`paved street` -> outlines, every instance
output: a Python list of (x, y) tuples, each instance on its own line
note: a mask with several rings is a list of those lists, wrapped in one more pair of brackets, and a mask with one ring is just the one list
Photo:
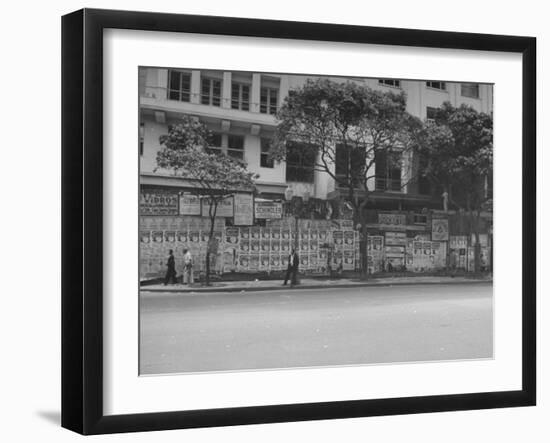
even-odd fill
[(255, 292), (178, 294), (142, 291), (140, 325), (141, 330), (140, 369), (142, 374), (318, 366), (458, 359), (491, 358), (493, 353), (492, 285), (486, 282), (464, 285), (425, 285), (282, 290)]

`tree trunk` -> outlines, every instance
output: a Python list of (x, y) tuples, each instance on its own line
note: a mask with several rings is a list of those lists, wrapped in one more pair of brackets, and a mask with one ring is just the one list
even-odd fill
[(210, 245), (212, 241), (214, 233), (215, 219), (212, 217), (210, 217), (210, 222), (209, 239), (207, 244), (206, 259), (206, 268), (205, 281), (205, 285), (208, 286), (210, 285)]
[(206, 259), (206, 266), (205, 285), (208, 286), (210, 285), (210, 246), (214, 238), (214, 234), (215, 220), (217, 209), (217, 201), (211, 201), (210, 203), (209, 212), (210, 222), (209, 239), (207, 244)]

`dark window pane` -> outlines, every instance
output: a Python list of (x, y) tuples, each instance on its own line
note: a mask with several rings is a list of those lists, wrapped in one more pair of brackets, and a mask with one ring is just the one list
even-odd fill
[(461, 95), (466, 97), (475, 98), (479, 98), (479, 85), (471, 83), (464, 83), (466, 84), (461, 84)]
[(263, 167), (272, 168), (274, 167), (274, 163), (273, 159), (271, 159), (269, 155), (270, 147), (270, 140), (262, 137), (261, 142), (261, 147), (260, 166)]
[(431, 107), (427, 107), (426, 110), (426, 118), (430, 120), (434, 120), (436, 116), (437, 110), (437, 108)]
[(229, 135), (228, 138), (228, 148), (230, 149), (234, 149), (243, 150), (244, 148), (244, 138), (243, 136), (233, 135)]
[(210, 141), (210, 145), (214, 147), (221, 147), (222, 145), (222, 135), (219, 133), (212, 133), (211, 136)]
[(304, 143), (289, 142), (287, 146), (286, 167), (287, 177), (287, 181), (307, 182), (312, 184), (314, 177), (314, 167), (316, 155), (316, 151), (315, 147)]
[(233, 83), (232, 86), (232, 99), (237, 100), (239, 99), (239, 85), (235, 83)]
[(180, 73), (177, 71), (170, 71), (170, 89), (177, 90), (179, 90), (180, 84)]

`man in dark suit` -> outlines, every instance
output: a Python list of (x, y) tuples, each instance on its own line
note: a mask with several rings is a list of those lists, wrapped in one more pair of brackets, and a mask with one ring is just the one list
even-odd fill
[(164, 286), (171, 282), (171, 284), (176, 283), (176, 279), (175, 260), (173, 254), (173, 250), (169, 250), (169, 257), (167, 263), (167, 270), (164, 282)]
[(294, 248), (289, 256), (287, 271), (283, 285), (287, 285), (288, 280), (290, 280), (292, 286), (297, 284), (297, 277), (299, 266), (299, 257)]

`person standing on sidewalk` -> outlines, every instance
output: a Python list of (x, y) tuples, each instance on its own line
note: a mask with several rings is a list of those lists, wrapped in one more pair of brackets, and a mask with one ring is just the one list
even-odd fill
[(177, 283), (176, 282), (176, 278), (175, 261), (173, 254), (173, 250), (171, 248), (169, 251), (169, 255), (167, 263), (167, 271), (165, 276), (164, 285)]
[(292, 249), (291, 253), (289, 256), (287, 271), (283, 285), (287, 285), (289, 278), (292, 286), (297, 285), (297, 275), (299, 267), (299, 257), (295, 249)]
[(184, 267), (183, 278), (183, 283), (185, 284), (189, 284), (189, 285), (193, 284), (194, 279), (193, 276), (193, 261), (192, 256), (189, 250), (188, 249), (184, 249), (183, 262)]

